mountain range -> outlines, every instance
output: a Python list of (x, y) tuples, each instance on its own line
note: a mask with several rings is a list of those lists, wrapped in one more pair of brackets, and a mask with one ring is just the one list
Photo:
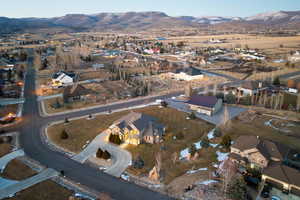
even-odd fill
[(189, 28), (187, 27), (199, 28), (204, 25), (207, 26), (228, 28), (247, 27), (271, 27), (282, 28), (280, 27), (295, 29), (300, 27), (300, 11), (280, 11), (274, 12), (262, 13), (254, 16), (242, 18), (238, 17), (202, 16), (204, 17), (183, 16), (175, 17), (169, 16), (162, 12), (135, 12), (113, 13), (102, 13), (90, 15), (80, 14), (68, 14), (62, 17), (46, 18), (14, 18), (0, 17), (0, 33), (27, 32), (31, 32), (40, 29), (44, 29), (48, 30), (53, 29), (67, 31), (88, 31), (127, 30), (143, 30), (163, 28)]

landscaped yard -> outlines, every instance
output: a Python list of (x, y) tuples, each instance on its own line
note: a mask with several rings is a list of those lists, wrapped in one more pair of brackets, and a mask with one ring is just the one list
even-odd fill
[[(148, 107), (134, 110), (135, 111), (144, 113), (156, 117), (160, 122), (166, 126), (166, 135), (162, 144), (151, 145), (149, 144), (142, 144), (138, 146), (129, 145), (127, 148), (133, 155), (133, 159), (140, 155), (145, 163), (145, 168), (138, 170), (131, 168), (130, 171), (136, 174), (147, 173), (154, 167), (155, 161), (155, 156), (158, 151), (161, 151), (163, 163), (162, 167), (165, 174), (165, 182), (169, 182), (176, 177), (185, 173), (185, 172), (193, 167), (198, 167), (207, 166), (214, 156), (214, 150), (209, 148), (202, 151), (200, 151), (200, 159), (195, 161), (185, 162), (176, 162), (175, 165), (171, 159), (175, 152), (179, 156), (180, 151), (190, 146), (191, 144), (199, 141), (203, 135), (208, 133), (214, 126), (202, 120), (187, 120), (187, 114), (171, 108), (160, 108), (157, 106)], [(86, 142), (91, 140), (104, 130), (110, 126), (113, 122), (130, 111), (125, 111), (106, 115), (100, 115), (93, 119), (92, 120), (82, 119), (72, 121), (67, 124), (59, 124), (48, 128), (48, 136), (54, 143), (66, 149), (77, 153), (81, 151)], [(70, 137), (65, 140), (61, 140), (61, 132), (65, 129)], [(181, 132), (184, 138), (175, 140), (172, 137)]]
[[(228, 133), (234, 139), (241, 135), (253, 135), (258, 136), (262, 138), (272, 140), (286, 145), (290, 147), (300, 151), (300, 134), (299, 130), (300, 126), (300, 123), (286, 120), (277, 119), (270, 116), (258, 115), (249, 114), (251, 115), (247, 117), (242, 115), (238, 118), (231, 121), (231, 128), (226, 131), (223, 130), (224, 133)], [(279, 111), (269, 111), (273, 114), (281, 115), (279, 114), (285, 114), (287, 117), (289, 112)], [(251, 116), (255, 118), (251, 121)]]

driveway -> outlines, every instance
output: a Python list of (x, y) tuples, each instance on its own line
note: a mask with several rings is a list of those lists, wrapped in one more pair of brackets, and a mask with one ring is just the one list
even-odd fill
[(95, 156), (96, 152), (100, 148), (109, 152), (110, 153), (112, 158), (113, 164), (104, 171), (105, 172), (116, 177), (120, 177), (121, 175), (131, 163), (132, 159), (132, 158), (131, 154), (127, 151), (123, 149), (118, 146), (108, 142), (109, 133), (106, 131), (104, 131), (95, 138), (82, 152), (74, 156), (73, 159), (81, 163), (83, 163), (91, 156)]
[[(217, 126), (223, 123), (223, 120), (225, 109), (224, 105), (221, 110), (212, 116), (210, 116), (203, 114), (196, 113), (196, 116), (201, 119), (213, 124), (217, 125)], [(167, 101), (168, 105), (173, 108), (183, 112), (190, 113), (192, 112), (184, 102), (185, 101), (173, 100), (175, 99), (170, 99), (168, 100)], [(227, 106), (227, 108), (229, 117), (228, 121), (229, 120), (234, 118), (243, 112), (247, 111), (247, 109), (233, 106)]]

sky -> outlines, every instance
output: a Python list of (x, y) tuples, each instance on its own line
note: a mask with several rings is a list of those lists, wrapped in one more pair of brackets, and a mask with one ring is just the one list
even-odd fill
[(291, 11), (300, 10), (300, 0), (2, 0), (0, 7), (0, 16), (13, 17), (17, 18), (24, 17), (49, 17), (62, 16), (66, 14), (93, 14), (103, 12), (116, 12), (139, 11), (161, 11), (171, 16), (180, 16), (184, 15), (193, 16), (235, 16), (242, 17), (251, 16), (263, 12), (277, 11), (282, 10)]

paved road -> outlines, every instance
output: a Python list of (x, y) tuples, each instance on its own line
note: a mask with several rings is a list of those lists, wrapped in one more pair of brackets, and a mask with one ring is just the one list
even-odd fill
[(54, 169), (58, 171), (64, 170), (65, 176), (78, 183), (80, 183), (96, 191), (109, 193), (114, 199), (131, 200), (139, 200), (172, 199), (168, 197), (131, 183), (129, 183), (105, 173), (86, 164), (82, 164), (74, 160), (59, 152), (52, 151), (42, 140), (41, 137), (42, 127), (49, 123), (63, 119), (68, 116), (68, 118), (86, 115), (92, 113), (96, 113), (100, 111), (104, 111), (113, 110), (117, 108), (123, 108), (132, 105), (142, 104), (139, 102), (132, 102), (128, 104), (116, 105), (106, 107), (99, 109), (95, 109), (87, 111), (74, 112), (69, 114), (43, 118), (39, 115), (37, 97), (34, 92), (35, 90), (35, 72), (32, 66), (33, 58), (29, 57), (29, 68), (26, 77), (25, 92), (24, 96), (26, 100), (23, 109), (23, 122), (13, 127), (5, 130), (10, 131), (15, 130), (20, 132), (20, 144), (26, 155), (46, 166)]
[(36, 184), (44, 181), (50, 178), (52, 178), (59, 175), (59, 173), (52, 169), (49, 169), (49, 168), (45, 170), (36, 175), (24, 180), (13, 183), (11, 183), (6, 187), (5, 187), (2, 189), (0, 189), (0, 199), (5, 198), (12, 196), (18, 192), (19, 192), (28, 188)]
[(132, 158), (131, 154), (127, 151), (115, 145), (108, 142), (107, 142), (109, 134), (109, 133), (104, 131), (104, 132), (100, 134), (80, 153), (73, 157), (73, 159), (81, 163), (84, 163), (90, 156), (94, 156), (100, 147), (103, 151), (107, 151), (111, 154), (113, 162), (112, 166), (108, 167), (105, 171), (107, 173), (111, 175), (116, 177), (120, 177), (121, 175), (131, 163)]
[[(26, 155), (39, 162), (44, 165), (59, 171), (64, 170), (67, 177), (74, 181), (101, 192), (102, 191), (110, 194), (114, 199), (131, 200), (162, 200), (171, 198), (131, 183), (126, 182), (107, 174), (85, 164), (82, 164), (74, 160), (59, 152), (52, 151), (43, 141), (41, 138), (42, 127), (52, 122), (63, 120), (67, 117), (68, 118), (78, 117), (96, 113), (136, 106), (145, 103), (145, 100), (138, 100), (96, 108), (48, 117), (42, 117), (39, 115), (37, 97), (34, 92), (35, 90), (35, 72), (32, 66), (33, 61), (33, 57), (29, 57), (29, 67), (27, 75), (26, 73), (25, 92), (25, 101), (23, 109), (23, 121), (12, 128), (5, 128), (6, 131), (16, 131), (20, 132), (20, 144), (24, 150)], [(158, 97), (149, 97), (147, 101), (154, 101), (157, 99), (163, 99), (182, 94), (182, 92), (177, 92), (175, 93)], [(242, 81), (234, 81), (225, 85), (242, 83)]]

